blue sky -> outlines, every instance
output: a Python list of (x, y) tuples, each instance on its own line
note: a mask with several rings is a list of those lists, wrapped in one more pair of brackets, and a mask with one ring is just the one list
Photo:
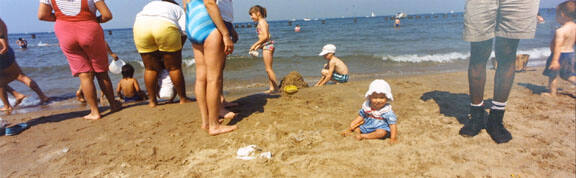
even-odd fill
[[(234, 0), (235, 13), (235, 22), (245, 22), (250, 21), (247, 11), (252, 6), (258, 4), (267, 8), (268, 12), (268, 20), (285, 20), (292, 19), (313, 18), (348, 17), (357, 16), (368, 16), (372, 10), (377, 15), (391, 15), (401, 11), (411, 14), (426, 13), (443, 13), (453, 11), (461, 13), (464, 9), (465, 0)], [(53, 23), (39, 21), (37, 18), (38, 0), (1, 0), (0, 7), (0, 17), (7, 23), (10, 33), (39, 32), (53, 31)], [(111, 10), (114, 16), (113, 20), (102, 25), (106, 29), (115, 28), (129, 28), (132, 26), (136, 13), (141, 10), (144, 5), (152, 0), (105, 0)], [(541, 0), (540, 8), (552, 8), (564, 0)]]

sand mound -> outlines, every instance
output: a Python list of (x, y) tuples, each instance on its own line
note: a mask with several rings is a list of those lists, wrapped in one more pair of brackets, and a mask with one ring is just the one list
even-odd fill
[(308, 86), (308, 85), (304, 80), (304, 79), (301, 74), (296, 71), (292, 71), (283, 78), (280, 83), (280, 87), (283, 89), (285, 86), (289, 85), (293, 85), (299, 88), (307, 88)]

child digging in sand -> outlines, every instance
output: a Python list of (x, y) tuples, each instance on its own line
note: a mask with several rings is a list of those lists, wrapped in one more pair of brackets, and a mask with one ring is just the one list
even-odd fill
[(335, 56), (336, 46), (332, 44), (328, 44), (323, 47), (321, 52), (318, 56), (323, 56), (327, 60), (327, 64), (325, 64), (321, 72), (322, 76), (320, 80), (314, 86), (321, 86), (325, 85), (328, 81), (332, 80), (339, 83), (345, 83), (349, 80), (348, 72), (348, 68), (346, 64), (341, 60)]
[(118, 82), (118, 86), (116, 91), (118, 95), (119, 96), (126, 102), (142, 101), (147, 96), (144, 92), (140, 90), (139, 84), (137, 80), (133, 78), (134, 70), (133, 66), (129, 64), (125, 64), (122, 68), (122, 74), (123, 78)]
[(576, 18), (576, 1), (566, 1), (557, 6), (556, 19), (562, 26), (556, 30), (555, 35), (550, 45), (551, 54), (547, 61), (546, 68), (542, 75), (549, 76), (549, 85), (550, 93), (546, 93), (546, 95), (557, 96), (557, 87), (558, 75), (563, 79), (570, 82), (574, 85), (576, 85), (576, 65), (574, 65), (575, 60), (574, 51), (574, 45), (576, 41), (576, 24), (574, 21)]
[(374, 80), (371, 84), (365, 95), (366, 101), (363, 103), (358, 115), (351, 123), (349, 128), (344, 133), (344, 137), (350, 132), (356, 132), (356, 139), (360, 140), (365, 139), (379, 139), (389, 137), (391, 143), (396, 143), (397, 139), (397, 125), (396, 127), (397, 118), (389, 102), (393, 101), (393, 96), (389, 84), (383, 80)]

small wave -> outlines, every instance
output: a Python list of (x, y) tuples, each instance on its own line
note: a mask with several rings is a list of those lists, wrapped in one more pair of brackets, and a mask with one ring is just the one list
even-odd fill
[[(40, 106), (40, 99), (36, 96), (29, 96), (25, 98), (21, 102), (16, 109), (33, 108)], [(50, 101), (47, 101), (49, 102), (42, 104), (45, 105), (59, 104), (61, 103), (68, 100), (75, 98), (75, 94), (64, 94), (62, 95), (54, 96), (50, 96)], [(7, 98), (12, 105), (15, 103), (15, 98), (11, 97)], [(5, 106), (4, 105), (1, 101), (0, 104), (0, 108)]]
[[(19, 107), (27, 107), (39, 105), (40, 101), (36, 96), (30, 96), (25, 98), (24, 98), (22, 102), (19, 105)], [(12, 104), (12, 106), (15, 102), (16, 101), (15, 98), (11, 97), (8, 98), (10, 104)], [(0, 108), (5, 106), (4, 105), (4, 104), (0, 102)]]
[(452, 53), (441, 54), (425, 55), (421, 55), (413, 54), (409, 55), (391, 56), (385, 56), (384, 55), (383, 60), (390, 60), (398, 62), (410, 62), (414, 63), (425, 62), (449, 62), (455, 60), (463, 60), (468, 58), (469, 56), (470, 55), (456, 52), (452, 52)]
[[(382, 57), (382, 60), (389, 60), (399, 62), (409, 62), (413, 63), (428, 62), (450, 62), (458, 60), (465, 60), (470, 57), (469, 53), (450, 52), (452, 53), (437, 54), (423, 55), (414, 54), (395, 56), (386, 56)], [(516, 54), (526, 54), (530, 55), (530, 59), (542, 59), (549, 55), (549, 48), (532, 48), (534, 49), (519, 50)], [(494, 51), (491, 55), (491, 58), (495, 57)]]
[(42, 47), (51, 46), (55, 46), (59, 44), (53, 44), (41, 42), (40, 42), (35, 46)]

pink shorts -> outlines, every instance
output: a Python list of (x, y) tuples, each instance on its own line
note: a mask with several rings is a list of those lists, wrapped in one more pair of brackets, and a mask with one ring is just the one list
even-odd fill
[(60, 47), (68, 61), (72, 75), (76, 76), (80, 73), (91, 72), (95, 72), (99, 73), (108, 71), (108, 60), (106, 48), (106, 43), (104, 39), (104, 34), (100, 24), (94, 21), (88, 21), (70, 22), (57, 20), (54, 27), (55, 29), (55, 33), (59, 41)]

